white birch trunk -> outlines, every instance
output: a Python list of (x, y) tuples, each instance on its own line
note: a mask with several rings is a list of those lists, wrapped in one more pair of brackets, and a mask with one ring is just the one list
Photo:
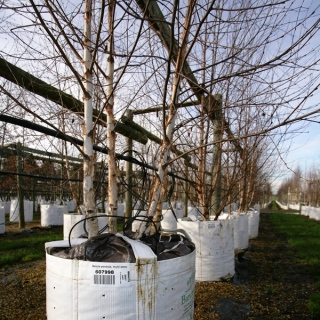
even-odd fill
[[(92, 0), (86, 0), (85, 4), (84, 21), (84, 56), (83, 60), (84, 78), (84, 86), (86, 90), (83, 97), (84, 107), (83, 141), (84, 142), (83, 149), (84, 153), (83, 166), (84, 175), (83, 180), (83, 193), (85, 212), (86, 217), (96, 216), (96, 209), (95, 204), (93, 183), (94, 167), (93, 137), (93, 121), (92, 117), (93, 113), (92, 98), (93, 89), (92, 78), (92, 73), (90, 72), (91, 58), (91, 26), (92, 4)], [(96, 218), (87, 220), (89, 238), (98, 235), (98, 222)]]
[[(106, 92), (107, 98), (108, 100), (106, 105), (107, 121), (107, 136), (108, 158), (108, 187), (109, 185), (108, 194), (108, 214), (113, 216), (117, 216), (117, 188), (117, 171), (115, 155), (115, 144), (116, 140), (115, 123), (113, 111), (114, 107), (113, 82), (114, 84), (114, 60), (113, 53), (114, 49), (113, 26), (114, 1), (110, 0), (108, 8), (108, 24), (109, 28), (108, 49), (107, 67)], [(108, 223), (109, 227), (108, 231), (112, 233), (117, 233), (117, 218), (108, 217)]]

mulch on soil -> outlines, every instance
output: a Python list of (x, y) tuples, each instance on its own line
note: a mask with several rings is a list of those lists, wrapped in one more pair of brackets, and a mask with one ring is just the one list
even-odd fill
[[(268, 213), (261, 213), (260, 225), (258, 238), (250, 240), (250, 249), (245, 253), (241, 252), (236, 255), (236, 276), (229, 282), (196, 282), (194, 320), (212, 320), (271, 319), (294, 319), (299, 320), (312, 319), (307, 306), (309, 297), (314, 290), (314, 281), (308, 273), (308, 267), (297, 260), (293, 248), (289, 246), (283, 234), (276, 233), (270, 222)], [(18, 319), (46, 320), (46, 313), (45, 260), (32, 262), (6, 269), (0, 269), (0, 320)], [(1, 237), (14, 237), (11, 233)], [(33, 232), (38, 232), (40, 228), (33, 228)], [(31, 229), (34, 225), (26, 226)], [(10, 226), (10, 233), (14, 228)]]

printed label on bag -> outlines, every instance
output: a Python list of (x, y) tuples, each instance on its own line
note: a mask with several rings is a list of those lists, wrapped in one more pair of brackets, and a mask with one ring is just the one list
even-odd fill
[(213, 223), (208, 223), (207, 226), (208, 224), (208, 229), (214, 229), (215, 228), (215, 224)]
[(91, 286), (102, 286), (117, 287), (130, 286), (130, 263), (109, 263), (95, 262), (91, 262), (90, 265), (91, 282)]
[(189, 278), (188, 276), (186, 288), (181, 297), (181, 304), (183, 308), (183, 319), (193, 319), (194, 303), (195, 283), (195, 272), (193, 272)]

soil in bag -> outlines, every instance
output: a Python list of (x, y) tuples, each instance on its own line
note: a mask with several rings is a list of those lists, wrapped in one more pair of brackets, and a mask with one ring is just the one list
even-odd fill
[[(122, 238), (110, 233), (103, 233), (80, 244), (69, 248), (55, 247), (47, 248), (47, 253), (51, 255), (66, 259), (74, 259), (86, 261), (115, 262), (124, 262), (135, 263), (135, 257), (131, 245)], [(195, 245), (185, 237), (177, 234), (175, 234), (168, 236), (159, 236), (159, 235), (144, 237), (138, 240), (149, 246), (156, 255), (158, 261), (160, 261), (184, 256), (194, 251)], [(130, 236), (127, 231), (125, 236)]]
[(113, 234), (109, 233), (103, 233), (103, 234), (93, 237), (82, 243), (74, 246), (70, 248), (66, 248), (56, 247), (48, 248), (48, 254), (61, 258), (68, 259), (73, 259), (87, 261), (114, 262), (127, 262), (131, 263), (136, 261), (131, 246), (125, 241), (121, 238), (117, 237)]
[(150, 236), (139, 239), (144, 243), (150, 247), (157, 257), (157, 261), (167, 260), (187, 255), (194, 251), (195, 247), (194, 243), (190, 241), (186, 238), (181, 235), (177, 234), (173, 234), (168, 236), (159, 236), (161, 237), (154, 236)]

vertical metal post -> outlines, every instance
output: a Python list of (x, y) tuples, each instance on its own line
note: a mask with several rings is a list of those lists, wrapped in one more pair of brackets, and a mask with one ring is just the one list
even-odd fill
[(82, 195), (81, 190), (81, 186), (80, 175), (80, 171), (79, 169), (77, 174), (78, 184), (78, 195), (79, 203), (81, 203), (81, 193)]
[(32, 178), (32, 193), (33, 209), (33, 213), (34, 215), (37, 210), (36, 209), (35, 200), (36, 202), (35, 189), (35, 178)]
[[(185, 179), (184, 184), (184, 191), (185, 189), (184, 196), (184, 201), (183, 212), (183, 216), (186, 217), (188, 216), (188, 183)], [(185, 177), (187, 180), (188, 176), (188, 170), (187, 161), (185, 159), (184, 165)]]
[(105, 166), (104, 161), (102, 161), (102, 165), (101, 168), (102, 166), (101, 172), (102, 176), (101, 191), (102, 208), (102, 212), (104, 213), (106, 212), (105, 203), (106, 196), (105, 179), (105, 172), (104, 168)]
[[(133, 173), (132, 167), (132, 163), (128, 161), (126, 163), (126, 178), (127, 190), (125, 196), (126, 203), (125, 204), (125, 217), (129, 219), (132, 215), (132, 190), (131, 192), (132, 184), (132, 171)], [(125, 154), (129, 157), (133, 157), (132, 156), (133, 141), (132, 138), (127, 137), (126, 140), (127, 148), (128, 152)], [(133, 120), (133, 114), (132, 110), (127, 110), (126, 115), (130, 120)]]
[(214, 137), (213, 154), (212, 175), (212, 179), (211, 184), (215, 183), (215, 187), (212, 196), (211, 201), (212, 215), (217, 215), (221, 202), (221, 143), (220, 143), (222, 136), (222, 95), (216, 94), (214, 97), (216, 102), (214, 111), (215, 115), (215, 120), (213, 120), (214, 130)]
[(63, 165), (61, 162), (61, 169), (60, 176), (61, 180), (60, 185), (60, 201), (61, 203), (59, 204), (63, 204), (63, 201), (62, 203), (64, 195), (63, 188), (63, 180), (62, 182), (63, 176)]
[(18, 194), (18, 198), (19, 218), (19, 228), (21, 229), (25, 228), (24, 205), (24, 201), (23, 190), (22, 184), (23, 186), (23, 179), (21, 174), (22, 172), (22, 161), (21, 148), (21, 144), (19, 141), (17, 144), (17, 168), (18, 176), (17, 174)]

